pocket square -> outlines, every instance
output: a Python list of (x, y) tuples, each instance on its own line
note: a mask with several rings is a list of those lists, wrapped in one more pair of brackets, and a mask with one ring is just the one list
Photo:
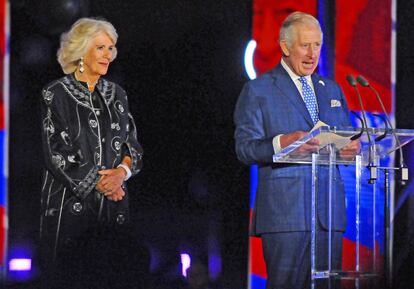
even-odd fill
[(341, 102), (339, 100), (333, 99), (331, 101), (331, 107), (341, 107)]

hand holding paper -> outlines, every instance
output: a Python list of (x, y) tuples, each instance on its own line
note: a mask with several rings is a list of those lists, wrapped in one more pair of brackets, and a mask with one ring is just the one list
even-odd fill
[[(282, 148), (284, 148), (288, 146), (298, 140), (304, 137), (308, 134), (308, 132), (302, 131), (296, 131), (291, 133), (283, 135), (280, 138), (280, 143)], [(299, 146), (295, 152), (297, 154), (307, 153), (312, 152), (317, 152), (319, 148), (319, 142), (315, 137), (307, 142)]]
[[(351, 137), (353, 136), (342, 136), (335, 133), (330, 132), (328, 133), (324, 133), (319, 135), (314, 138), (315, 139), (319, 141), (319, 150), (329, 144), (334, 144), (336, 148), (336, 149), (340, 150), (345, 147), (351, 142)], [(321, 121), (317, 121), (319, 122), (312, 128), (311, 132), (323, 126), (325, 126), (329, 127), (330, 126)]]

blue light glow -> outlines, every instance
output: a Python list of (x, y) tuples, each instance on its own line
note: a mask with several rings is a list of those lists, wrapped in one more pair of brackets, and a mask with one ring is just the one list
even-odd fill
[(27, 258), (18, 258), (14, 259), (11, 259), (9, 262), (9, 271), (30, 271), (32, 267), (32, 260)]

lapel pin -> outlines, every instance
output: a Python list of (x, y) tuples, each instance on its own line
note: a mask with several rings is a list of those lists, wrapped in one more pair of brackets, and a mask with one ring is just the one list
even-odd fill
[(331, 107), (341, 107), (341, 102), (339, 100), (333, 99), (331, 101)]
[(325, 86), (325, 85), (324, 81), (320, 80), (317, 82), (319, 83), (324, 86)]

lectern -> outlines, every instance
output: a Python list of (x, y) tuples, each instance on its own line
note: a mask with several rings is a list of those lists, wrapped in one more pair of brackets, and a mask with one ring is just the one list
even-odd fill
[[(399, 180), (403, 171), (403, 178), (408, 177), (405, 169), (393, 163), (393, 153), (414, 139), (414, 130), (397, 130), (370, 128), (360, 131), (356, 129), (338, 129), (326, 126), (316, 129), (273, 156), (273, 162), (311, 166), (312, 186), (310, 199), (311, 261), (311, 269), (312, 287), (317, 289), (318, 279), (352, 279), (357, 283), (362, 279), (375, 279), (380, 280), (383, 272), (387, 284), (391, 289), (392, 271), (392, 238), (393, 191), (390, 185), (391, 176)], [(348, 217), (346, 230), (351, 230), (355, 238), (355, 254), (351, 253), (353, 260), (353, 269), (334, 268), (332, 241), (335, 229), (338, 223), (336, 211), (343, 195), (338, 190), (337, 182), (341, 182), (340, 167), (345, 167), (352, 172), (353, 177), (347, 179), (345, 184), (347, 195), (350, 190), (353, 198), (347, 198), (346, 208)], [(350, 138), (359, 139), (361, 143), (361, 152), (355, 156), (343, 156), (340, 151), (343, 141)], [(317, 152), (298, 153), (298, 148), (313, 138), (321, 139), (323, 144)], [(328, 239), (323, 248), (317, 245), (321, 238), (321, 218), (324, 218), (324, 230), (328, 232)], [(384, 253), (383, 266), (378, 255)], [(370, 254), (366, 254), (365, 248), (370, 248)], [(364, 260), (360, 259), (362, 250), (364, 254)], [(379, 234), (383, 227), (385, 234)]]

